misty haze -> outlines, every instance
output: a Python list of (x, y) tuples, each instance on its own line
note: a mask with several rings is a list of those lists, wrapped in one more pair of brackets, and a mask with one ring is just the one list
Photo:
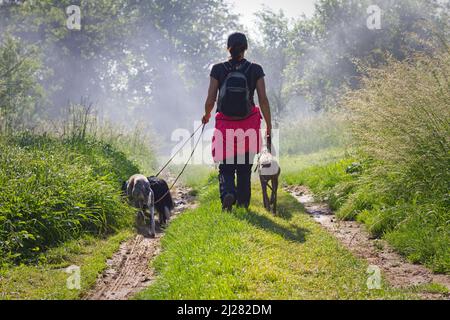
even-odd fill
[[(318, 0), (314, 1), (154, 0), (78, 0), (0, 1), (0, 299), (186, 300), (445, 299), (450, 298), (450, 205), (449, 201), (450, 121), (450, 0)], [(226, 129), (246, 129), (242, 138), (235, 134), (227, 146), (218, 143)], [(242, 104), (248, 109), (243, 117), (233, 114), (225, 108)], [(238, 73), (245, 84), (242, 89), (230, 79)], [(196, 311), (185, 304), (178, 315)], [(256, 127), (255, 142), (245, 134)], [(257, 306), (260, 315), (273, 309)], [(229, 164), (242, 155), (245, 163)], [(217, 144), (226, 152), (219, 160)]]

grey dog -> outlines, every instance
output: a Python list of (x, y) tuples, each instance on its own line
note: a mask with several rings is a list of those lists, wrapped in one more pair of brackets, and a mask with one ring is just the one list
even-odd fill
[[(131, 176), (124, 186), (125, 191), (126, 189), (126, 194), (130, 202), (133, 206), (139, 210), (136, 220), (138, 231), (142, 231), (143, 227), (146, 236), (155, 237), (156, 233), (155, 231), (154, 206), (154, 194), (151, 188), (148, 180), (145, 176), (138, 174)], [(147, 230), (147, 225), (146, 220), (149, 218), (149, 227)], [(149, 217), (145, 216), (147, 209), (149, 212)]]

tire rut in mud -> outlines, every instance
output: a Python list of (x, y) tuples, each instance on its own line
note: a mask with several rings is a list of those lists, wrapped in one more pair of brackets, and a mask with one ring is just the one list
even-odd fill
[[(119, 250), (107, 261), (108, 267), (100, 276), (97, 280), (96, 284), (83, 299), (86, 300), (125, 300), (130, 298), (150, 285), (155, 278), (155, 273), (149, 266), (149, 262), (157, 256), (160, 252), (160, 241), (164, 231), (157, 227), (156, 238), (146, 238), (138, 234), (131, 239), (121, 244)], [(175, 208), (172, 213), (172, 219), (185, 210), (194, 207), (194, 200), (190, 193), (190, 189), (183, 187), (178, 187), (172, 194), (175, 204)]]

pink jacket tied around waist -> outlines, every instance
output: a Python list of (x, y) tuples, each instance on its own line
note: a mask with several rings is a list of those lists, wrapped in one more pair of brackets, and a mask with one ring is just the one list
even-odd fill
[(226, 159), (232, 159), (236, 156), (244, 155), (246, 153), (255, 154), (259, 153), (262, 145), (261, 129), (261, 121), (262, 117), (259, 107), (255, 106), (248, 117), (242, 120), (235, 120), (219, 112), (215, 117), (216, 123), (212, 143), (212, 155), (215, 162), (220, 162)]

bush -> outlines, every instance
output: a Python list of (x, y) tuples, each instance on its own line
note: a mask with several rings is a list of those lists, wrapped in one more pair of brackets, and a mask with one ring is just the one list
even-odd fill
[(120, 193), (120, 182), (140, 170), (123, 155), (107, 144), (91, 140), (67, 141), (47, 137), (24, 134), (14, 138), (0, 138), (0, 254), (8, 260), (19, 261), (27, 261), (33, 259), (41, 252), (64, 241), (86, 234), (104, 235), (130, 222), (133, 210), (123, 202)]

